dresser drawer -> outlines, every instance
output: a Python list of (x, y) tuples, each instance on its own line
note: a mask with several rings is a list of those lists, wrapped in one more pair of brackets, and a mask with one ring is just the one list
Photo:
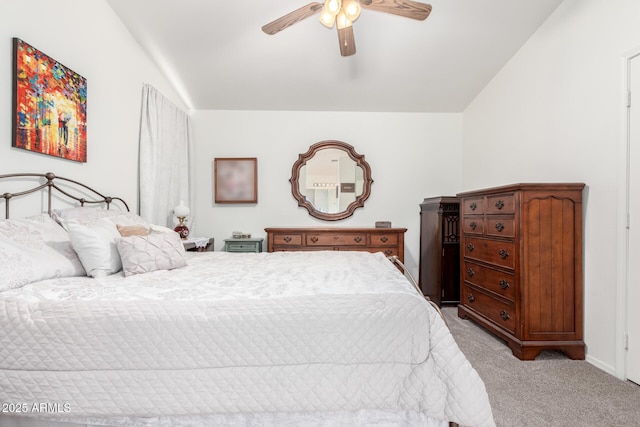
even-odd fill
[(464, 280), (478, 286), (500, 295), (512, 301), (515, 301), (515, 275), (466, 261), (464, 261), (462, 272)]
[(466, 216), (463, 220), (462, 224), (463, 232), (469, 234), (484, 234), (485, 230), (485, 222), (482, 216), (475, 217), (471, 216)]
[(372, 234), (370, 237), (370, 246), (398, 246), (398, 234)]
[(227, 242), (225, 249), (228, 252), (260, 252), (260, 244), (257, 242), (239, 243), (241, 242)]
[(511, 241), (504, 241), (476, 238), (466, 238), (462, 250), (465, 257), (485, 262), (491, 264), (512, 269), (515, 267), (515, 244)]
[(515, 213), (516, 199), (514, 194), (506, 194), (502, 195), (497, 195), (487, 196), (487, 201), (486, 214), (511, 214)]
[(302, 234), (274, 234), (272, 237), (272, 241), (274, 245), (285, 246), (298, 246), (302, 245)]
[(228, 252), (254, 252), (258, 253), (262, 251), (262, 246), (263, 238), (258, 238), (236, 239), (233, 238), (229, 239), (225, 239), (225, 243), (224, 250)]
[(325, 228), (265, 228), (267, 235), (267, 248), (268, 252), (279, 251), (322, 251), (326, 250), (343, 251), (358, 251), (381, 252), (388, 256), (395, 255), (404, 263), (404, 238), (405, 228), (349, 228), (327, 227)]
[(487, 224), (487, 229), (486, 234), (490, 236), (494, 236), (512, 238), (515, 236), (515, 222), (513, 218), (502, 218), (488, 217), (486, 222)]
[(336, 235), (328, 234), (306, 234), (306, 245), (311, 246), (367, 246), (367, 241), (366, 234), (334, 234)]
[(462, 208), (463, 214), (467, 215), (472, 214), (484, 214), (484, 197), (478, 197), (476, 198), (468, 198), (463, 200), (462, 204)]
[(462, 288), (461, 303), (480, 314), (502, 328), (506, 329), (514, 335), (516, 331), (516, 322), (514, 306), (513, 305), (494, 298), (465, 284)]
[(374, 253), (378, 252), (382, 252), (385, 256), (389, 256), (398, 255), (398, 248), (396, 247), (370, 247), (362, 250), (364, 250)]

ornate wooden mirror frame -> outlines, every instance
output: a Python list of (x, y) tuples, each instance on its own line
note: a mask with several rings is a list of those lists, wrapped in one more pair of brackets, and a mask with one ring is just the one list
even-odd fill
[[(332, 221), (344, 219), (352, 215), (357, 208), (362, 207), (370, 195), (372, 181), (370, 165), (364, 160), (364, 155), (359, 154), (355, 151), (354, 147), (344, 142), (333, 140), (328, 140), (313, 144), (306, 153), (300, 154), (298, 160), (294, 163), (290, 180), (293, 197), (298, 201), (298, 206), (306, 208), (311, 216), (323, 220)], [(300, 174), (303, 167), (320, 151), (327, 149), (336, 149), (344, 151), (354, 162), (356, 167), (362, 168), (362, 192), (342, 211), (334, 213), (323, 212), (317, 209), (300, 190)]]

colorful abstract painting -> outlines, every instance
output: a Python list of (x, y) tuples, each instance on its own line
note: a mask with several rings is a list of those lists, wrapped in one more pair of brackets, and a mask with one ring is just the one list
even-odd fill
[(12, 146), (36, 152), (80, 162), (86, 162), (87, 154), (86, 104), (87, 98), (87, 90), (86, 79), (20, 39), (14, 37), (13, 114), (13, 135)]

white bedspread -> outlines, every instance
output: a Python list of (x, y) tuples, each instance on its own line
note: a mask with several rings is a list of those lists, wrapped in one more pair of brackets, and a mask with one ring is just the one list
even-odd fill
[(247, 254), (213, 252), (189, 254), (187, 267), (170, 271), (161, 271), (124, 278), (121, 273), (101, 279), (71, 278), (45, 281), (0, 293), (0, 402), (19, 404), (50, 403), (48, 417), (140, 417), (234, 413), (384, 410), (408, 410), (466, 425), (489, 426), (494, 424), (484, 385), (459, 349), (439, 315), (383, 255), (354, 252), (290, 252)]

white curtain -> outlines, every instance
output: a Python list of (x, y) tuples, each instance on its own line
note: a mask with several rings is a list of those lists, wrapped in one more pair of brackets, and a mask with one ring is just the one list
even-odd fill
[(191, 182), (192, 130), (189, 116), (149, 84), (143, 85), (139, 154), (139, 212), (142, 217), (154, 224), (173, 227), (176, 222), (172, 212), (174, 207), (182, 200), (191, 209), (192, 213), (188, 219), (189, 223), (193, 224), (193, 193)]

